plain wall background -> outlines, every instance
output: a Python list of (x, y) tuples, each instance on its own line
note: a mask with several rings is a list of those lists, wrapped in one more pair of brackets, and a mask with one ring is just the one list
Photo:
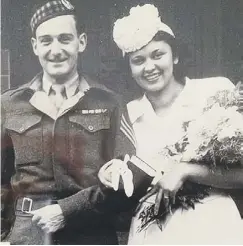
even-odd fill
[[(85, 21), (88, 37), (88, 46), (79, 62), (79, 66), (86, 72), (100, 78), (109, 88), (126, 95), (132, 95), (133, 88), (127, 76), (127, 72), (122, 65), (121, 58), (121, 53), (115, 45), (112, 38), (112, 27), (114, 22), (117, 18), (127, 14), (131, 6), (135, 6), (140, 3), (154, 3), (159, 9), (162, 18), (173, 30), (178, 38), (189, 47), (190, 54), (188, 75), (191, 77), (202, 77), (224, 75), (236, 82), (243, 76), (243, 1), (239, 0), (158, 0), (151, 1), (139, 0), (70, 0), (76, 7), (80, 15)], [(2, 47), (3, 50), (9, 50), (10, 56), (10, 63), (11, 87), (15, 87), (28, 81), (41, 69), (37, 59), (33, 54), (30, 42), (31, 35), (29, 26), (30, 14), (34, 4), (41, 2), (41, 0), (2, 0), (1, 6), (2, 16), (1, 15)]]

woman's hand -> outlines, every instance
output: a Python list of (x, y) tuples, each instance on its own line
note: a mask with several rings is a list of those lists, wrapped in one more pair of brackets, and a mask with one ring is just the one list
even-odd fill
[(124, 159), (124, 161), (122, 161), (118, 159), (114, 159), (110, 161), (103, 165), (99, 171), (98, 176), (98, 177), (102, 184), (103, 184), (108, 188), (112, 188), (116, 191), (118, 190), (120, 177), (121, 179), (122, 177), (125, 192), (128, 197), (132, 196), (134, 188), (133, 181), (133, 176), (131, 171), (128, 167), (126, 162), (130, 159), (128, 155), (126, 155)]
[(167, 210), (171, 209), (170, 208), (170, 204), (174, 204), (175, 202), (176, 194), (178, 191), (182, 186), (184, 182), (187, 177), (188, 173), (187, 163), (178, 163), (180, 164), (174, 166), (171, 170), (165, 173), (162, 177), (154, 186), (144, 197), (140, 199), (140, 203), (144, 202), (147, 199), (151, 196), (157, 193), (155, 201), (154, 215), (158, 215), (159, 210), (162, 199)]

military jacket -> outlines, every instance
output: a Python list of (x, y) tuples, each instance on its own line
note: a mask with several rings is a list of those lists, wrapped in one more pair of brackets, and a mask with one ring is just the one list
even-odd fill
[(33, 194), (46, 195), (58, 200), (66, 221), (80, 215), (80, 218), (88, 218), (96, 213), (95, 206), (104, 199), (105, 194), (98, 182), (97, 173), (102, 165), (113, 158), (129, 153), (135, 153), (134, 147), (124, 134), (120, 130), (120, 122), (122, 107), (116, 95), (88, 78), (86, 80), (91, 88), (78, 97), (74, 97), (66, 103), (66, 107), (57, 118), (52, 117), (47, 97), (39, 91), (33, 90), (33, 85), (41, 83), (41, 75), (37, 75), (30, 83), (24, 85), (17, 89), (10, 90), (2, 94), (2, 188), (6, 190), (12, 190), (17, 197), (23, 197)]

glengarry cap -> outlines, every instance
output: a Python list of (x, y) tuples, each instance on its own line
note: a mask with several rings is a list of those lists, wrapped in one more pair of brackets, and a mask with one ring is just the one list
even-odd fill
[(75, 9), (74, 7), (69, 1), (65, 0), (55, 0), (51, 1), (48, 1), (44, 4), (37, 7), (36, 8), (31, 19), (30, 24), (32, 32), (32, 34), (34, 34), (38, 26), (44, 22), (50, 19), (54, 18), (58, 16), (64, 15), (68, 15), (75, 14)]

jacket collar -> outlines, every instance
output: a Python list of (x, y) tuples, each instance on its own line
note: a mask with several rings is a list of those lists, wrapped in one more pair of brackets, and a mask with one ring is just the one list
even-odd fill
[[(89, 77), (83, 76), (78, 77), (80, 78), (76, 77), (71, 81), (67, 81), (69, 82), (65, 85), (67, 92), (69, 91), (70, 92), (68, 97), (70, 97), (74, 95), (77, 90), (80, 91), (86, 92), (90, 87), (94, 86), (98, 86), (97, 83), (96, 83), (89, 79)], [(24, 85), (27, 89), (28, 87), (31, 89), (36, 92), (36, 91), (40, 91), (43, 90), (48, 94), (51, 87), (51, 83), (50, 83), (46, 80), (43, 77), (43, 73), (42, 72), (38, 74), (37, 74), (28, 84)], [(91, 86), (89, 84), (90, 82)]]
[[(97, 80), (93, 79), (89, 76), (86, 74), (81, 75), (83, 76), (79, 76), (79, 82), (78, 91), (83, 91), (84, 93), (88, 91), (89, 89), (94, 88), (100, 89), (109, 92), (113, 92), (101, 83), (98, 83)], [(42, 90), (42, 82), (43, 72), (40, 72), (29, 82), (19, 87), (15, 91), (27, 90), (31, 89), (34, 92)]]
[(33, 106), (42, 112), (46, 114), (55, 120), (59, 117), (63, 115), (75, 106), (90, 88), (99, 88), (103, 90), (109, 90), (103, 85), (99, 84), (94, 80), (92, 80), (89, 76), (83, 75), (85, 76), (80, 76), (79, 85), (76, 94), (65, 101), (62, 106), (57, 113), (57, 111), (53, 104), (51, 102), (49, 98), (47, 93), (43, 91), (42, 86), (42, 81), (43, 73), (39, 73), (33, 78), (31, 82), (25, 85), (24, 85), (22, 89), (31, 89), (33, 94), (29, 101), (32, 106)]

